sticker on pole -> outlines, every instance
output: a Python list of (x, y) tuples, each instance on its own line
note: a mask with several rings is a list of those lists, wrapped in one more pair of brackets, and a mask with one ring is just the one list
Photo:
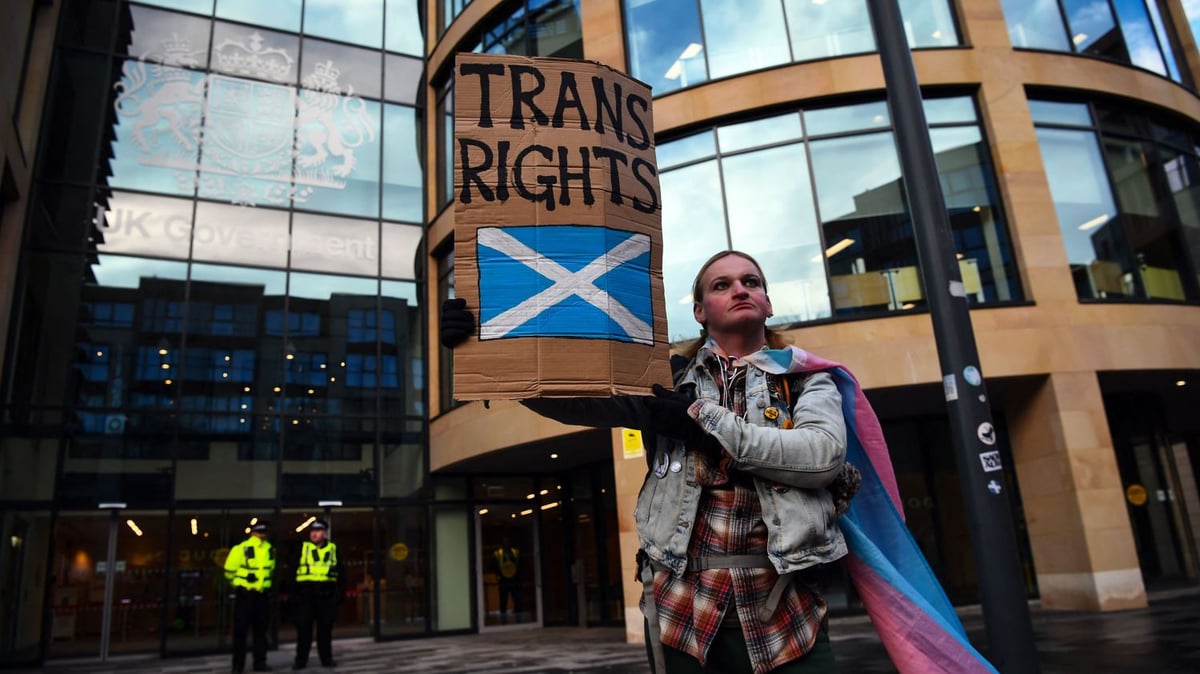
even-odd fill
[(988, 446), (993, 446), (996, 442), (996, 433), (992, 424), (985, 421), (978, 426), (977, 431), (977, 437), (982, 443)]
[(999, 451), (994, 450), (989, 452), (981, 453), (979, 456), (984, 472), (992, 472), (1002, 470), (1002, 465)]
[(954, 401), (958, 399), (957, 385), (955, 375), (951, 374), (943, 376), (943, 384), (945, 399), (948, 402)]
[(967, 366), (963, 372), (963, 377), (966, 382), (973, 386), (979, 386), (982, 382), (982, 377), (979, 369), (974, 366)]
[(988, 491), (994, 495), (998, 495), (1003, 491), (1002, 487), (999, 482), (995, 480), (990, 480), (987, 486)]

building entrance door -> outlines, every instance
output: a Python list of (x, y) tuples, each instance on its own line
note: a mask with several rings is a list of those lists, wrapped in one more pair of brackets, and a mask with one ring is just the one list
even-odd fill
[(1186, 513), (1183, 505), (1179, 474), (1173, 457), (1172, 444), (1162, 434), (1128, 437), (1126, 447), (1118, 449), (1118, 462), (1143, 577), (1147, 583), (1196, 577), (1197, 571), (1193, 551), (1187, 543)]
[(543, 620), (541, 612), (542, 596), (537, 506), (490, 504), (476, 511), (477, 589), (480, 631), (535, 627), (541, 627)]
[(160, 626), (167, 579), (166, 539), (167, 519), (164, 514), (130, 511), (105, 503), (99, 511), (60, 514), (55, 524), (51, 600), (51, 624), (48, 653), (50, 657), (96, 657), (105, 662), (111, 654), (155, 651), (161, 647)]

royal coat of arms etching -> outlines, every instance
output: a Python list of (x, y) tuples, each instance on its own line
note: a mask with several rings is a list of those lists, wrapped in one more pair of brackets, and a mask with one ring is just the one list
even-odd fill
[(128, 126), (138, 165), (174, 170), (178, 191), (190, 193), (198, 184), (202, 195), (244, 205), (303, 203), (318, 189), (342, 190), (356, 167), (355, 149), (375, 140), (378, 121), (352, 87), (339, 85), (340, 71), (331, 60), (319, 61), (301, 78), (299, 92), (292, 82), (295, 59), (284, 49), (268, 45), (257, 31), (240, 40), (226, 39), (212, 48), (212, 73), (203, 75), (193, 69), (204, 68), (204, 52), (193, 49), (187, 40), (173, 34), (157, 48), (123, 64), (122, 77), (114, 86), (117, 121)]

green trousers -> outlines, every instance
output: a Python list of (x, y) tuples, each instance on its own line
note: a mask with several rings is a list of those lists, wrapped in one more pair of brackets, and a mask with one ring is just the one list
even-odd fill
[[(654, 671), (654, 660), (650, 648), (650, 637), (647, 625), (646, 629), (647, 653), (653, 674), (752, 674), (750, 659), (743, 635), (739, 628), (724, 628), (719, 631), (708, 652), (707, 665), (702, 667), (694, 657), (674, 648), (663, 646), (666, 672), (660, 673)], [(771, 674), (835, 674), (839, 672), (826, 630), (822, 629), (818, 633), (814, 648), (803, 657), (784, 664), (773, 670)]]

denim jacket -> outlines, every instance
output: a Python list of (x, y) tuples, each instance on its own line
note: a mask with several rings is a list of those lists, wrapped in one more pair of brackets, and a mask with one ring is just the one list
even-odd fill
[[(733, 467), (753, 476), (768, 534), (768, 555), (780, 575), (839, 559), (847, 553), (846, 542), (837, 524), (832, 497), (825, 488), (839, 474), (846, 457), (846, 430), (840, 395), (831, 376), (821, 371), (793, 381), (802, 388), (791, 414), (793, 429), (782, 428), (788, 406), (770, 387), (767, 374), (752, 366), (746, 367), (746, 412), (741, 418), (719, 404), (718, 383), (702, 364), (707, 352), (704, 348), (676, 377), (676, 390), (694, 385), (697, 401), (691, 409), (698, 423), (721, 444), (733, 460)], [(658, 437), (650, 468), (638, 497), (635, 518), (641, 547), (649, 557), (681, 577), (686, 570), (688, 545), (702, 490), (695, 478), (697, 455), (675, 439)], [(594, 426), (652, 427), (640, 398), (630, 396), (610, 398), (540, 399), (523, 402), (535, 412), (567, 423)]]

